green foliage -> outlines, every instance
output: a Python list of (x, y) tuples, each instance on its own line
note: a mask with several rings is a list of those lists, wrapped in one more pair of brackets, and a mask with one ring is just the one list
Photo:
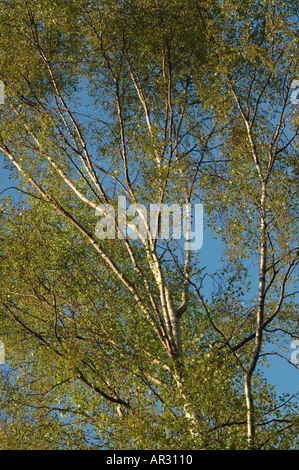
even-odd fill
[[(13, 176), (21, 174), (17, 195), (0, 199), (0, 336), (5, 344), (6, 364), (2, 368), (0, 449), (247, 449), (295, 449), (298, 441), (298, 404), (295, 397), (279, 397), (264, 377), (262, 359), (275, 342), (280, 355), (286, 343), (298, 337), (298, 320), (296, 314), (296, 270), (298, 266), (298, 114), (289, 101), (291, 82), (298, 74), (298, 39), (296, 29), (298, 10), (293, 1), (215, 1), (179, 0), (73, 1), (9, 0), (0, 6), (0, 79), (5, 82), (6, 100), (0, 111), (0, 150)], [(117, 199), (120, 195), (137, 204), (204, 202), (206, 223), (225, 249), (217, 274), (207, 272), (198, 252), (184, 250), (183, 240), (98, 240), (94, 231), (99, 218), (94, 211), (99, 204), (110, 203), (117, 212)]]

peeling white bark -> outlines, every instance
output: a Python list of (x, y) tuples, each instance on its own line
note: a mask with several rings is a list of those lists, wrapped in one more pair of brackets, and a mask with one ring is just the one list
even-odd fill
[(259, 291), (257, 311), (256, 325), (255, 340), (248, 368), (244, 375), (244, 383), (247, 412), (247, 429), (248, 447), (251, 448), (254, 446), (255, 427), (254, 408), (254, 401), (252, 393), (252, 376), (255, 370), (259, 357), (261, 349), (263, 336), (264, 316), (265, 291), (266, 277), (267, 250), (266, 233), (266, 212), (265, 208), (266, 202), (266, 184), (263, 180), (260, 204), (260, 256), (259, 279)]

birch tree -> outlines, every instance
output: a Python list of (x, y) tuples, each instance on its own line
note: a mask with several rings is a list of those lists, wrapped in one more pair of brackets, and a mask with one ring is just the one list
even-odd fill
[[(197, 449), (295, 448), (298, 429), (296, 397), (277, 397), (260, 368), (275, 343), (279, 350), (298, 336), (295, 298), (298, 263), (298, 141), (298, 110), (293, 92), (298, 69), (297, 2), (202, 2), (195, 0), (159, 1), (42, 1), (8, 1), (1, 6), (0, 79), (5, 83), (5, 102), (0, 111), (0, 149), (7, 167), (19, 175), (21, 200), (3, 197), (1, 221), (1, 334), (5, 341), (9, 368), (3, 383), (9, 405), (2, 418), (12, 414), (12, 403), (18, 404), (31, 421), (29, 433), (38, 427), (42, 430), (38, 444), (44, 448)], [(209, 273), (201, 261), (202, 248), (193, 250), (186, 229), (180, 239), (174, 232), (163, 238), (162, 206), (183, 209), (199, 203), (204, 205), (205, 223), (225, 246), (218, 273)], [(129, 204), (128, 220), (133, 228), (137, 218), (144, 231), (130, 231), (124, 237), (120, 200)], [(149, 204), (155, 205), (150, 226)]]

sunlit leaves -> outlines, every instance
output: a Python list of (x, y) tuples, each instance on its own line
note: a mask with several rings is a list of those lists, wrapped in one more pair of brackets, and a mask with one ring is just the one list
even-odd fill
[[(293, 2), (215, 1), (45, 1), (7, 2), (1, 6), (0, 79), (5, 82), (7, 95), (0, 117), (0, 145), (3, 154), (27, 177), (20, 182), (18, 196), (1, 200), (1, 319), (0, 334), (5, 340), (9, 368), (3, 382), (5, 397), (2, 413), (5, 431), (11, 419), (13, 426), (1, 446), (21, 448), (77, 448), (246, 449), (246, 406), (243, 394), (243, 377), (252, 356), (258, 302), (264, 306), (264, 353), (278, 328), (291, 338), (296, 330), (293, 281), (297, 264), (298, 202), (298, 115), (290, 103), (290, 84), (298, 72), (296, 24), (297, 12)], [(223, 244), (224, 254), (216, 274), (207, 271), (201, 260), (202, 253), (186, 253), (177, 241), (160, 239), (151, 244), (129, 240), (97, 240), (94, 233), (97, 221), (96, 206), (104, 201), (116, 207), (119, 194), (138, 204), (204, 202), (207, 225)], [(252, 381), (256, 406), (257, 445), (264, 449), (293, 446), (285, 441), (296, 437), (297, 425), (291, 405), (282, 407), (257, 367)], [(265, 227), (268, 258), (261, 263), (261, 226)], [(266, 272), (266, 289), (259, 291), (260, 264)], [(38, 439), (29, 441), (36, 427), (42, 431)]]

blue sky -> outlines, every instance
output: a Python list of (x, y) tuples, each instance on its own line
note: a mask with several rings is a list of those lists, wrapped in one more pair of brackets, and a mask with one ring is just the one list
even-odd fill
[[(284, 393), (296, 394), (299, 390), (299, 370), (281, 358), (276, 356), (269, 356), (270, 367), (265, 369), (265, 374), (269, 381), (275, 385), (276, 389), (279, 394)], [(219, 238), (215, 239), (208, 226), (204, 211), (203, 245), (199, 251), (200, 265), (206, 267), (205, 272), (212, 274), (216, 272), (220, 265), (221, 258), (223, 254), (223, 248)], [(1, 154), (0, 163), (0, 178), (0, 198), (10, 195), (19, 200), (23, 195), (14, 189), (4, 190), (12, 186), (16, 186), (16, 182), (9, 178), (9, 171), (3, 168), (4, 157)], [(78, 100), (78, 111), (85, 113), (90, 114), (90, 110), (88, 104), (88, 99), (86, 91), (83, 85), (83, 90), (81, 90), (81, 95), (82, 101)], [(258, 273), (257, 267), (251, 272), (253, 288), (253, 293), (257, 293)], [(291, 347), (291, 341), (289, 341), (289, 351), (284, 352), (287, 358), (291, 359), (291, 354), (295, 351)]]
[[(294, 394), (299, 392), (299, 370), (281, 358), (276, 356), (269, 357), (270, 367), (265, 369), (265, 374), (269, 381), (275, 386), (277, 391), (280, 394), (285, 393)], [(212, 274), (216, 272), (219, 267), (221, 258), (223, 254), (223, 248), (219, 240), (214, 238), (213, 235), (207, 226), (207, 222), (204, 215), (203, 244), (199, 252), (199, 256), (201, 265), (206, 267), (206, 272)], [(17, 200), (21, 195), (16, 190), (12, 189), (5, 191), (5, 189), (16, 185), (16, 182), (10, 179), (8, 170), (4, 170), (3, 165), (3, 155), (0, 160), (1, 169), (0, 186), (0, 193), (4, 191), (0, 197), (9, 196), (7, 195), (15, 196)], [(291, 358), (291, 354), (295, 351), (291, 347), (291, 342), (290, 340), (289, 349), (289, 361)], [(253, 275), (253, 284), (254, 282), (254, 273)], [(286, 351), (286, 356), (288, 355), (288, 351)]]

